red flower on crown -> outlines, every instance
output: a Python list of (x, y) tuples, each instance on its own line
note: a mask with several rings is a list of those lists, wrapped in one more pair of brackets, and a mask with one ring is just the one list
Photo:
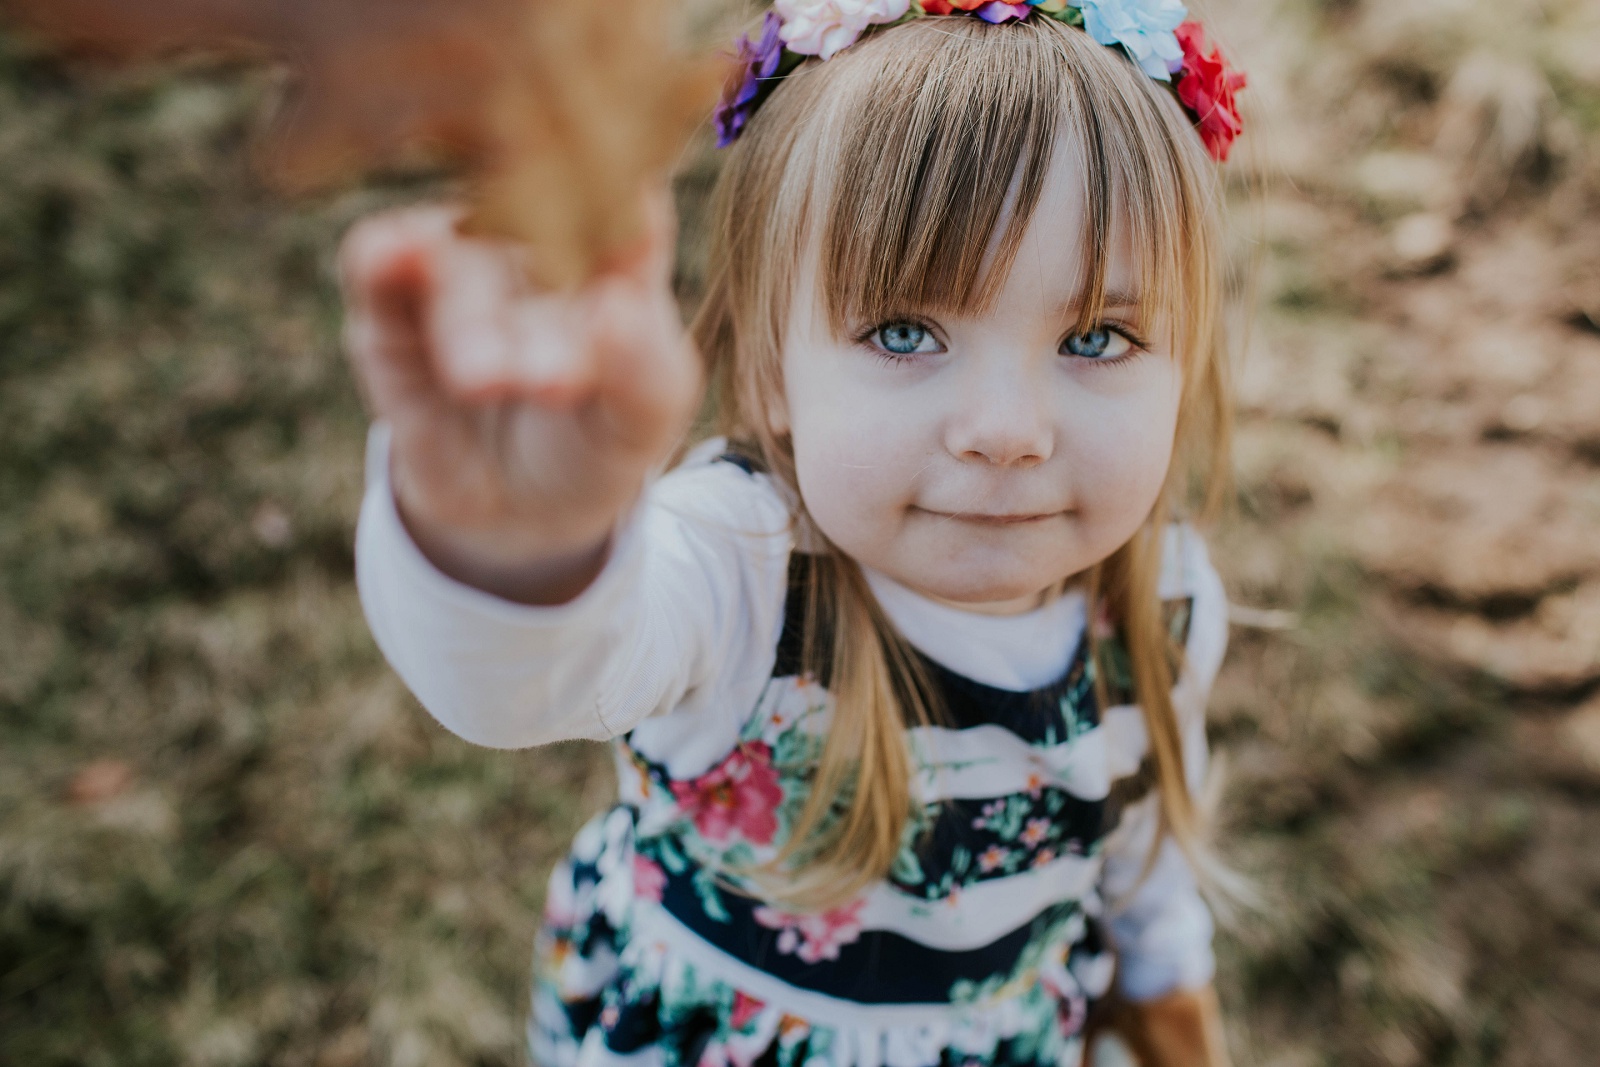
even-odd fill
[(1219, 162), (1226, 161), (1232, 143), (1243, 129), (1236, 105), (1235, 94), (1246, 86), (1246, 76), (1241, 72), (1230, 69), (1218, 49), (1214, 48), (1207, 54), (1205, 32), (1198, 22), (1190, 20), (1179, 25), (1174, 32), (1183, 52), (1183, 63), (1176, 82), (1178, 99), (1190, 112), (1209, 154)]

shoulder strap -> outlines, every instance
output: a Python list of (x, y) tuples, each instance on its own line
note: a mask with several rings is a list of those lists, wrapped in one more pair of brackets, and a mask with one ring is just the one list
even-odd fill
[(750, 444), (743, 442), (728, 441), (725, 451), (714, 458), (713, 462), (724, 462), (739, 468), (747, 474), (767, 473), (767, 469), (761, 459), (757, 450)]

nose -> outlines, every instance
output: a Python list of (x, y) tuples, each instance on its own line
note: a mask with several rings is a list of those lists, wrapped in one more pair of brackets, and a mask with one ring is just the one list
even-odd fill
[(1044, 463), (1053, 453), (1056, 434), (1049, 415), (1049, 392), (1047, 384), (1030, 373), (1027, 366), (1003, 365), (998, 361), (990, 361), (962, 387), (955, 409), (945, 425), (946, 450), (959, 459), (998, 466), (1029, 467)]

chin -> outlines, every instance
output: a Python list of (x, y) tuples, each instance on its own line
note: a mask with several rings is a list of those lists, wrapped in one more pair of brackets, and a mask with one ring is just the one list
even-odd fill
[(906, 569), (908, 583), (942, 599), (954, 602), (980, 604), (1007, 601), (1034, 595), (1061, 580), (1065, 575), (1047, 567), (1019, 565), (1015, 562), (969, 561), (930, 567), (920, 572), (914, 567)]

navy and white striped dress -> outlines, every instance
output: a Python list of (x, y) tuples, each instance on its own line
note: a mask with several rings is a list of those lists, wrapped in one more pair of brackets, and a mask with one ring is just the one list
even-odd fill
[[(549, 727), (501, 721), (531, 714), (530, 703), (585, 702), (600, 728), (557, 727), (564, 736), (611, 736), (621, 785), (618, 803), (587, 824), (552, 877), (537, 951), (530, 1047), (538, 1067), (639, 1064), (643, 1067), (924, 1067), (935, 1064), (1077, 1065), (1087, 1011), (1112, 983), (1114, 944), (1124, 991), (1138, 997), (1209, 979), (1211, 923), (1181, 856), (1168, 842), (1143, 880), (1157, 821), (1144, 763), (1145, 727), (1120, 678), (1097, 685), (1079, 602), (1055, 604), (1047, 613), (1066, 636), (1059, 668), (1042, 684), (1000, 686), (953, 669), (964, 654), (910, 615), (915, 595), (874, 578), (880, 601), (917, 649), (942, 703), (940, 725), (909, 731), (919, 818), (912, 819), (891, 876), (845, 904), (822, 913), (796, 913), (769, 901), (739, 875), (776, 855), (802, 807), (831, 714), (829, 693), (799, 669), (806, 557), (769, 521), (787, 508), (764, 476), (714, 456), (714, 445), (659, 482), (632, 518), (603, 577), (573, 605), (539, 610), (500, 604), (429, 572), (395, 522), (386, 484), (365, 505), (357, 556), (364, 603), (384, 651), (431, 711), (464, 737), (507, 746), (549, 739)], [(1192, 784), (1204, 773), (1203, 700), (1225, 639), (1225, 603), (1197, 536), (1175, 527), (1161, 593), (1190, 654), (1177, 688)], [(678, 660), (687, 677), (663, 686), (652, 677)]]

